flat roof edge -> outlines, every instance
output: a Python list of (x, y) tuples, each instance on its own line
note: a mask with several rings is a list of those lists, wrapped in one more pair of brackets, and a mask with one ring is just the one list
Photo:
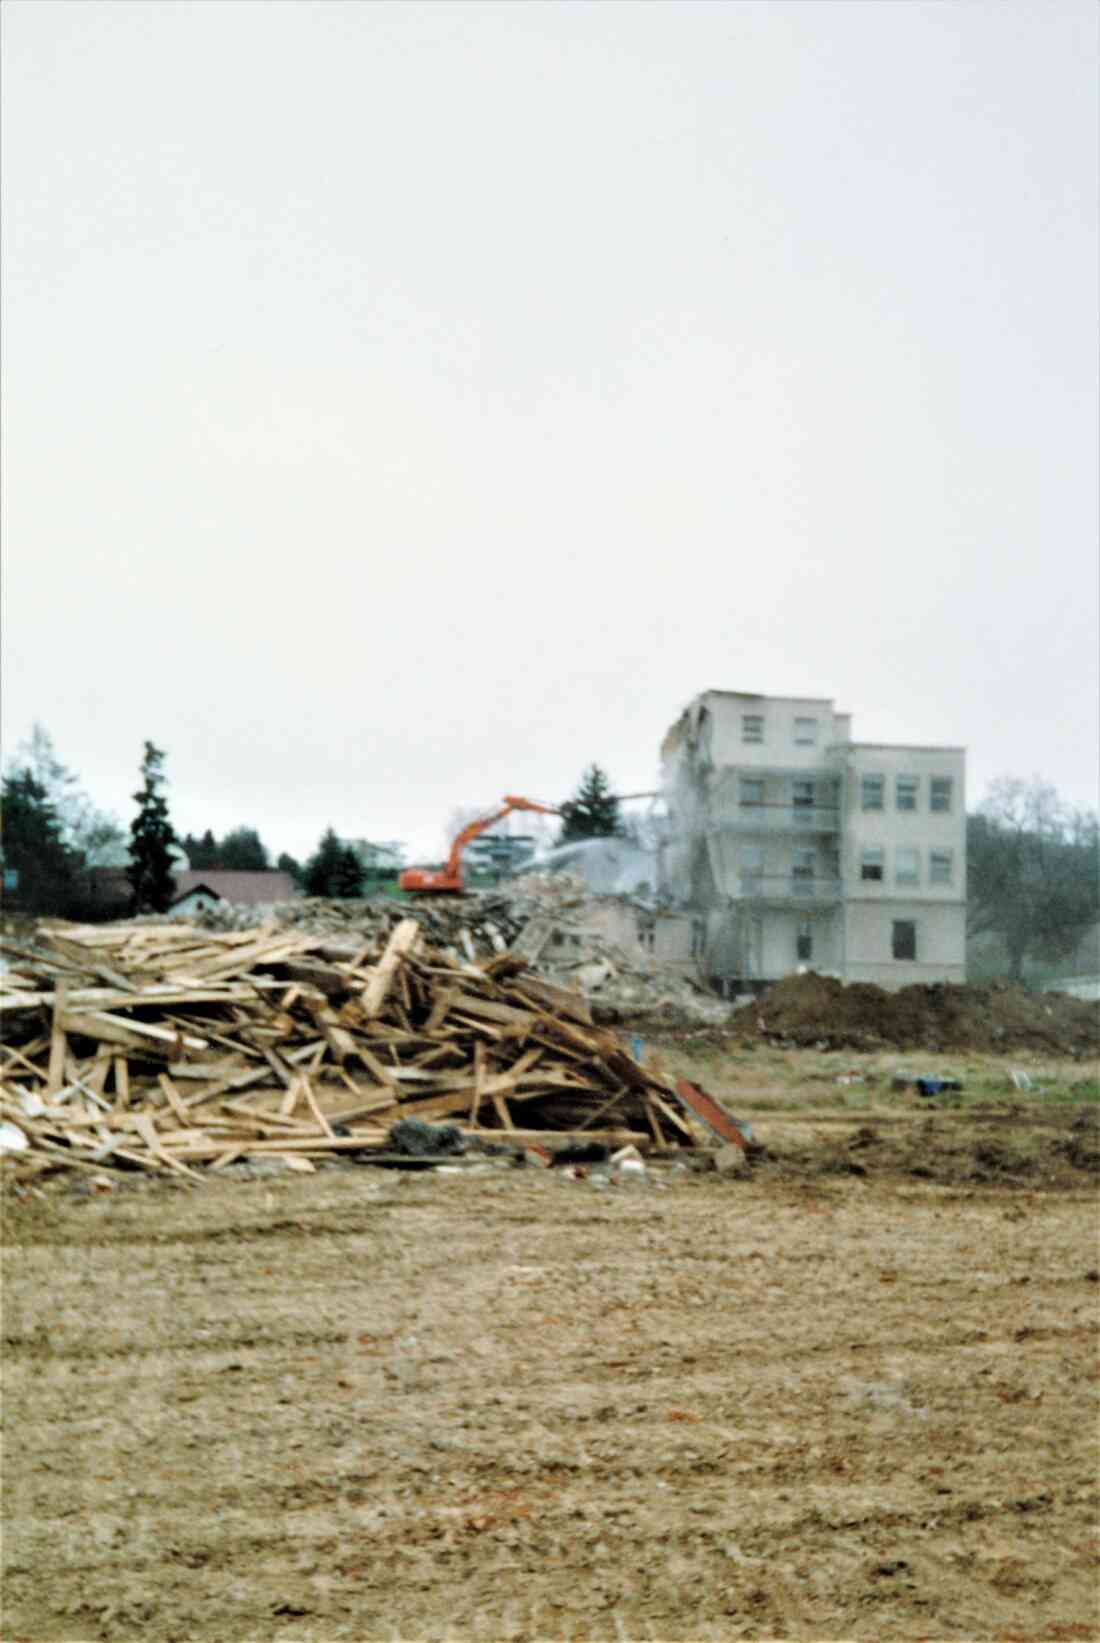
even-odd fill
[(881, 744), (857, 742), (842, 742), (829, 744), (829, 751), (846, 749), (853, 750), (880, 751), (913, 751), (939, 753), (965, 754), (968, 749), (964, 746), (958, 746), (927, 744)]

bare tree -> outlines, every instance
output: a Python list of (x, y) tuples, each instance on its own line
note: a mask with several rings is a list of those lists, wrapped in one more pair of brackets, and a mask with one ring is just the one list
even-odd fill
[(1021, 978), (1026, 959), (1056, 960), (1068, 956), (1100, 912), (1100, 823), (1095, 813), (1065, 805), (1053, 787), (1036, 777), (1029, 781), (1006, 776), (994, 781), (977, 813), (968, 818), (968, 930), (971, 935), (994, 933), (1004, 939), (1012, 976)]

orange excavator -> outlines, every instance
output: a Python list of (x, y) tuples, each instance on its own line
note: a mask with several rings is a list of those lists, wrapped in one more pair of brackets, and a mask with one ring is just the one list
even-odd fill
[(424, 893), (454, 893), (463, 891), (464, 885), (461, 868), (463, 851), (471, 841), (512, 811), (530, 811), (546, 814), (560, 814), (560, 810), (520, 797), (512, 795), (502, 798), (502, 808), (491, 814), (470, 823), (457, 835), (452, 844), (446, 866), (441, 870), (409, 868), (400, 875), (399, 886), (402, 890)]

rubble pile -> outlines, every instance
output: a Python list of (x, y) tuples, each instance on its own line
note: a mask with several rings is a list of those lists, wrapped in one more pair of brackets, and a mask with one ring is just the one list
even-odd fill
[(921, 1049), (927, 1051), (1034, 1051), (1081, 1057), (1100, 1054), (1100, 1014), (1095, 1005), (1065, 995), (1030, 993), (1018, 985), (1004, 983), (986, 986), (945, 983), (918, 984), (891, 993), (871, 983), (848, 983), (813, 973), (786, 977), (732, 1015), (729, 1030), (738, 1037), (795, 1047), (814, 1046), (831, 1049)]
[(340, 933), (385, 938), (402, 918), (414, 917), (430, 941), (453, 957), (474, 961), (513, 950), (525, 958), (534, 973), (558, 985), (580, 989), (590, 1003), (595, 1020), (603, 1024), (622, 1023), (721, 1025), (730, 1019), (730, 1006), (677, 973), (669, 972), (640, 952), (628, 952), (593, 925), (600, 905), (631, 903), (627, 897), (594, 897), (581, 880), (566, 873), (533, 873), (512, 881), (506, 890), (398, 902), (382, 897), (364, 900), (299, 899), (262, 908), (223, 904), (197, 915), (196, 924), (205, 929), (242, 931), (265, 924), (329, 935)]
[(524, 958), (506, 950), (478, 959), (437, 947), (419, 920), (399, 917), (378, 930), (355, 925), (339, 937), (292, 927), (217, 933), (181, 923), (41, 927), (33, 940), (3, 939), (5, 1040), (0, 1052), (0, 1147), (23, 1169), (136, 1167), (185, 1175), (221, 1170), (241, 1156), (275, 1156), (299, 1170), (341, 1153), (384, 1153), (395, 1123), (451, 1121), (465, 1138), (489, 1132), (520, 1147), (550, 1133), (583, 1132), (584, 1139), (639, 1146), (693, 1143), (673, 1090), (640, 1066), (613, 1032), (595, 1024), (583, 996), (532, 975)]

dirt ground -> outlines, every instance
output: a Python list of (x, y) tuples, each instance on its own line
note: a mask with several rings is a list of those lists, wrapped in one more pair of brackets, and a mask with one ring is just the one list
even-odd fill
[(995, 1111), (770, 1111), (762, 1101), (751, 1119), (767, 1154), (744, 1179), (655, 1164), (643, 1186), (600, 1189), (552, 1171), (482, 1165), (422, 1176), (359, 1167), (178, 1186), (139, 1181), (102, 1194), (70, 1175), (7, 1205), (5, 1267), (4, 1637), (39, 1640), (948, 1638), (1065, 1639), (1100, 1636), (1097, 1409), (1098, 1275), (1095, 1113), (1065, 1105), (1025, 1124)]

